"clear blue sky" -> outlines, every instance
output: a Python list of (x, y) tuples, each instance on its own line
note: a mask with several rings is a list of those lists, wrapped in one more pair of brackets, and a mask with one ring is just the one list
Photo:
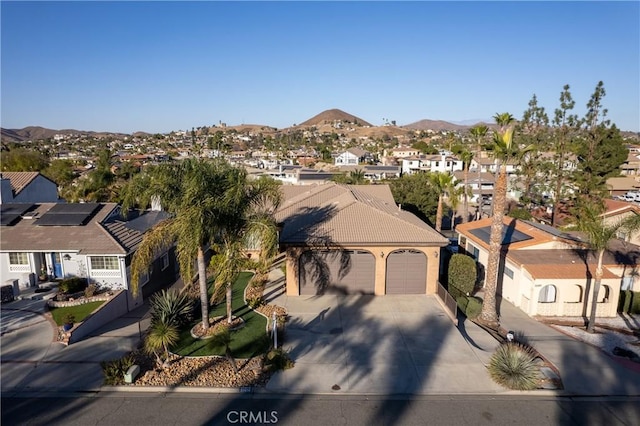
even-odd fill
[(599, 80), (604, 81), (609, 118), (623, 130), (640, 131), (640, 2), (406, 2), (188, 2), (1, 2), (1, 127), (14, 128), (36, 125), (57, 129), (72, 128), (83, 130), (131, 132), (137, 131), (164, 132), (225, 122), (229, 125), (248, 123), (285, 127), (301, 122), (326, 109), (339, 108), (379, 126), (385, 117), (401, 125), (427, 118), (454, 121), (489, 118), (497, 112), (509, 112), (520, 119), (533, 93), (552, 116), (564, 84), (570, 84), (578, 115), (583, 115), (590, 96)]

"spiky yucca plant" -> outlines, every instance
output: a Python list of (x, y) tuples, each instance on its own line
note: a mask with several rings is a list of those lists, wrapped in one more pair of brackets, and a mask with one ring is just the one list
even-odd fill
[(497, 383), (509, 389), (516, 390), (532, 390), (537, 388), (539, 377), (539, 368), (535, 362), (535, 355), (532, 348), (513, 342), (500, 345), (491, 358), (488, 368), (491, 378)]
[(195, 301), (188, 293), (171, 290), (168, 291), (164, 289), (152, 297), (150, 303), (151, 319), (152, 323), (164, 323), (179, 328), (183, 325), (189, 323), (193, 318), (194, 314), (193, 310)]

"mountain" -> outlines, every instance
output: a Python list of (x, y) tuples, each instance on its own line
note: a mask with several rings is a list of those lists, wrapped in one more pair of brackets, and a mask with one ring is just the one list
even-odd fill
[(423, 130), (444, 131), (465, 130), (470, 126), (459, 125), (444, 121), (440, 120), (434, 120), (425, 119), (409, 124), (402, 126), (402, 127), (413, 130)]
[(357, 123), (363, 126), (373, 126), (367, 122), (362, 119), (351, 114), (345, 112), (339, 109), (330, 109), (320, 113), (304, 122), (300, 123), (300, 126), (316, 126), (328, 123), (332, 123), (335, 121), (339, 120), (344, 122), (349, 121), (347, 122)]
[(30, 126), (20, 129), (9, 129), (1, 128), (1, 137), (3, 142), (20, 142), (30, 140), (38, 140), (52, 138), (57, 134), (70, 135), (75, 134), (88, 135), (92, 135), (97, 137), (110, 135), (119, 137), (128, 136), (128, 135), (120, 133), (87, 131), (83, 131), (72, 129), (64, 129), (58, 130), (45, 128), (37, 126)]

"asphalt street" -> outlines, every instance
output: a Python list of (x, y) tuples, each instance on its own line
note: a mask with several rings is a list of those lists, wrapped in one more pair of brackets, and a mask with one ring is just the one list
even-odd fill
[(601, 398), (585, 397), (579, 398), (453, 395), (449, 396), (402, 397), (368, 396), (277, 396), (262, 394), (192, 394), (184, 393), (162, 394), (109, 393), (102, 392), (91, 395), (59, 395), (47, 397), (28, 395), (18, 398), (2, 398), (2, 426), (25, 425), (134, 425), (139, 426), (154, 425), (224, 425), (247, 424), (310, 425), (511, 425), (625, 425), (634, 426), (640, 424), (640, 398)]

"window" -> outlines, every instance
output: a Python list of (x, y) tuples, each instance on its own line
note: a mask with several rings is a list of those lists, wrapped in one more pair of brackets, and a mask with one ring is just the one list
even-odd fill
[(505, 266), (505, 272), (504, 270), (505, 275), (511, 279), (513, 279), (514, 275), (514, 274), (513, 270)]
[(161, 270), (164, 270), (168, 268), (169, 266), (169, 255), (170, 254), (166, 253), (162, 256), (161, 261)]
[(98, 256), (94, 257), (90, 257), (90, 264), (92, 270), (119, 270), (119, 264), (118, 257), (112, 256)]
[(539, 295), (538, 302), (543, 303), (554, 303), (556, 300), (556, 287), (553, 285), (545, 285), (541, 290)]
[(479, 258), (479, 249), (476, 247), (470, 244), (469, 245), (469, 250), (473, 258), (477, 261)]
[(29, 264), (28, 257), (27, 253), (9, 253), (9, 260), (11, 265), (27, 265)]
[(151, 272), (151, 268), (150, 268), (146, 271), (144, 271), (140, 273), (138, 283), (139, 281), (139, 286), (142, 286), (148, 283), (150, 278)]

